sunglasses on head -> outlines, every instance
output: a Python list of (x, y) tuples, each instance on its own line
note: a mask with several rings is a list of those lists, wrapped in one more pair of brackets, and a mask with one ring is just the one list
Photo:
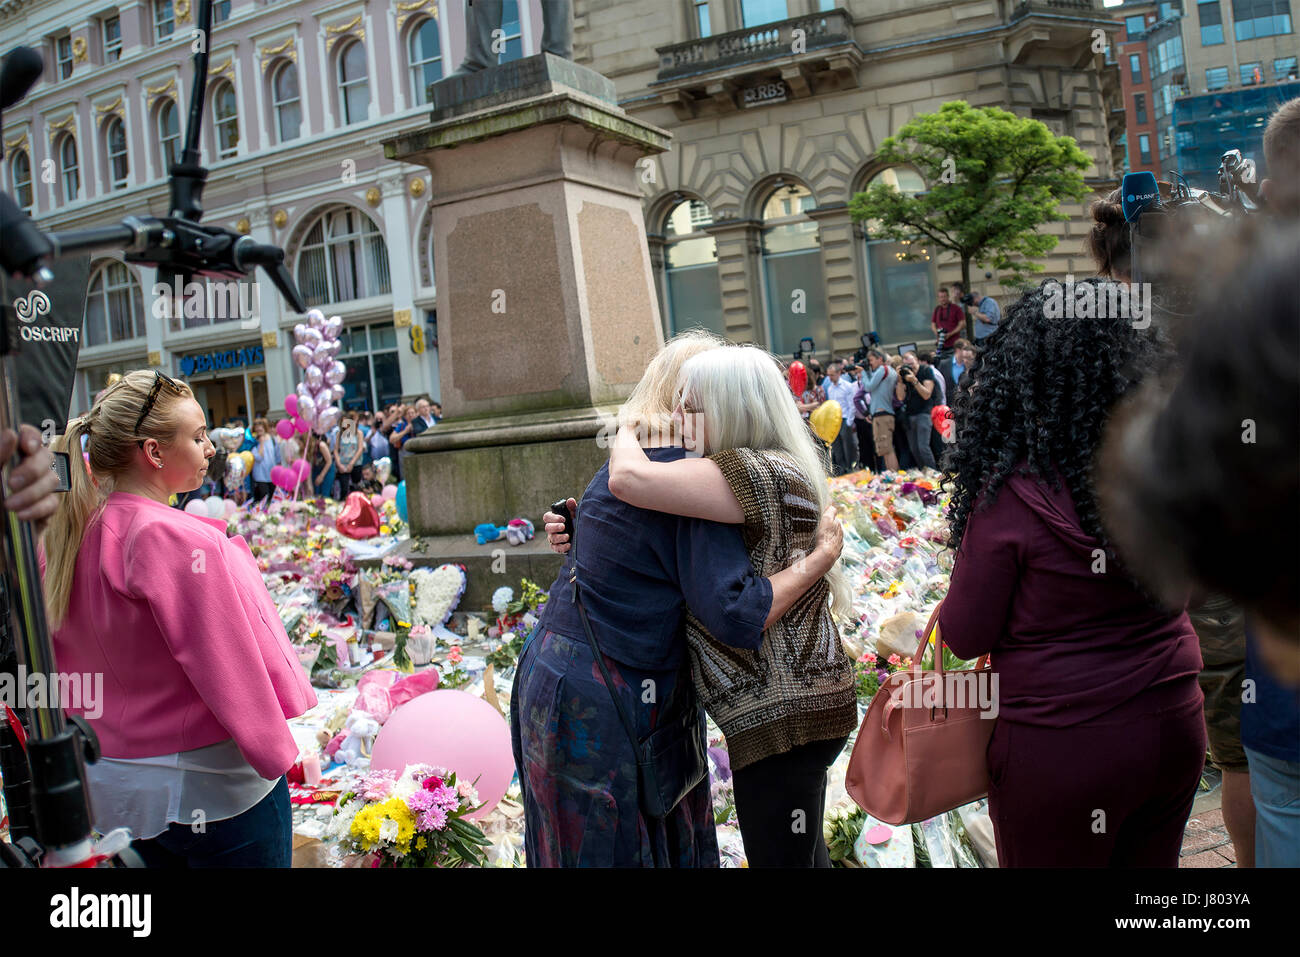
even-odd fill
[[(134, 433), (138, 434), (144, 421), (155, 403), (164, 381), (173, 389), (178, 392), (183, 392), (183, 387), (177, 381), (159, 371), (155, 371), (155, 379), (134, 429)], [(143, 448), (143, 440), (137, 440), (137, 445)]]

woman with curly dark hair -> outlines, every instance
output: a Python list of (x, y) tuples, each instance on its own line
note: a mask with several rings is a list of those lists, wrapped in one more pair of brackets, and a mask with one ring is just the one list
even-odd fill
[[(1195, 635), (1184, 612), (1161, 607), (1137, 586), (1117, 561), (1101, 523), (1093, 485), (1093, 460), (1116, 400), (1162, 364), (1167, 352), (1150, 330), (1137, 330), (1129, 317), (1095, 315), (1106, 308), (1055, 309), (1065, 288), (1051, 279), (1016, 302), (973, 363), (969, 386), (954, 399), (956, 437), (944, 482), (951, 488), (950, 546), (957, 550), (951, 584), (939, 616), (940, 633), (956, 654), (969, 660), (989, 652), (999, 679), (999, 716), (988, 750), (990, 808), (1001, 866), (1176, 866), (1184, 828), (1202, 769), (1206, 745), (1197, 675), (1202, 665)], [(1077, 281), (1074, 292), (1090, 286), (1094, 304), (1101, 280)]]

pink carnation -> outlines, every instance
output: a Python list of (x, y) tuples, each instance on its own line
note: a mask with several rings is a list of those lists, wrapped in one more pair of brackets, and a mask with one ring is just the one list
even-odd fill
[(443, 786), (432, 791), (433, 799), (434, 803), (440, 807), (444, 808), (448, 811), (455, 810), (459, 804), (459, 798), (454, 788)]
[(431, 776), (424, 779), (422, 786), (424, 789), (432, 791), (443, 788), (443, 780), (437, 776)]
[(871, 664), (875, 664), (877, 657), (874, 653), (866, 652), (858, 659), (861, 663)]
[(898, 665), (901, 660), (900, 656), (896, 653), (890, 655), (886, 661), (891, 665)]
[(447, 821), (447, 812), (441, 807), (435, 806), (424, 812), (420, 817), (418, 823), (418, 829), (423, 831), (434, 830), (439, 831), (445, 828)]

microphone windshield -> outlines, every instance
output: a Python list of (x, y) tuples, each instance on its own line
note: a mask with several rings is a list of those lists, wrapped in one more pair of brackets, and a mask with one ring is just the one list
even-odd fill
[(0, 110), (6, 109), (19, 101), (38, 80), (44, 68), (44, 62), (40, 53), (34, 48), (19, 46), (4, 57), (3, 64), (0, 68)]
[(1135, 223), (1146, 208), (1160, 206), (1159, 189), (1154, 175), (1150, 170), (1125, 174), (1121, 186), (1121, 204), (1125, 222)]

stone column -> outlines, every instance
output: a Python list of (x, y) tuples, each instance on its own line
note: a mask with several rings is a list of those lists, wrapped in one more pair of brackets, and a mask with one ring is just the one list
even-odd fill
[(851, 353), (860, 347), (860, 335), (867, 330), (866, 311), (859, 298), (861, 286), (859, 274), (862, 261), (847, 204), (839, 203), (809, 211), (808, 215), (818, 223), (825, 289), (825, 298), (831, 334), (830, 348), (834, 354)]
[(525, 516), (536, 522), (551, 500), (582, 490), (608, 454), (598, 439), (607, 413), (627, 396), (664, 340), (644, 229), (636, 162), (668, 148), (668, 133), (628, 117), (618, 106), (611, 80), (546, 53), (434, 84), (432, 125), (384, 143), (387, 158), (424, 165), (430, 170), (438, 311), (441, 399), (448, 421), (410, 443), (407, 476), (413, 534), (466, 534), (479, 522)]
[(760, 225), (756, 220), (718, 220), (702, 229), (715, 237), (721, 298), (727, 338), (737, 342), (752, 342), (768, 347), (768, 334), (763, 305)]

